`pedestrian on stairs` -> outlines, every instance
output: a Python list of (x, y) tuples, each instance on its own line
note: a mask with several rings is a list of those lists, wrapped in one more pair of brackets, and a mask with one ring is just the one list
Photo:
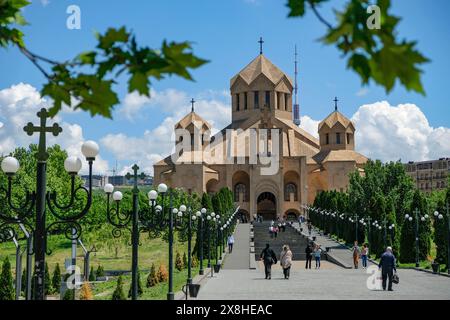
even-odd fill
[(271, 270), (272, 264), (277, 263), (277, 259), (275, 254), (273, 250), (271, 249), (269, 244), (267, 242), (265, 249), (264, 248), (260, 255), (260, 259), (263, 261), (265, 269), (265, 279), (271, 279)]
[(288, 245), (284, 245), (283, 248), (282, 252), (280, 254), (280, 262), (283, 269), (284, 278), (287, 279), (289, 279), (290, 274), (290, 270), (292, 263), (292, 257), (293, 255)]
[(312, 249), (309, 243), (308, 242), (306, 249), (305, 248), (306, 260), (306, 264), (305, 269), (308, 269), (308, 265), (309, 265), (309, 269), (311, 269), (312, 255)]
[(310, 220), (308, 220), (307, 225), (309, 236), (311, 236), (312, 232), (312, 225)]
[(274, 226), (273, 229), (273, 233), (275, 238), (277, 238), (278, 232), (279, 232), (279, 228), (276, 226)]

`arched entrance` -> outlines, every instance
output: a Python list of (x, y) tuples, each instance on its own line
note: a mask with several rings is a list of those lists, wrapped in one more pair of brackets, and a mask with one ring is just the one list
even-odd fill
[(262, 216), (264, 220), (275, 220), (277, 215), (276, 214), (276, 198), (274, 194), (270, 192), (263, 192), (258, 196), (257, 201), (257, 213)]
[(291, 209), (285, 213), (285, 216), (284, 216), (287, 221), (296, 221), (298, 220), (299, 212), (297, 210)]

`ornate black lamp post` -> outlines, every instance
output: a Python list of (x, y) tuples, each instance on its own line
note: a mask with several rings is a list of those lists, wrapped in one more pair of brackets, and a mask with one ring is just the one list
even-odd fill
[[(68, 157), (65, 161), (64, 166), (71, 176), (71, 193), (69, 202), (65, 205), (58, 202), (56, 192), (47, 192), (47, 186), (46, 175), (48, 154), (46, 150), (46, 134), (51, 133), (56, 137), (62, 132), (62, 128), (55, 122), (50, 128), (45, 125), (49, 115), (47, 110), (43, 108), (36, 114), (40, 119), (40, 126), (35, 126), (30, 122), (24, 127), (24, 131), (30, 136), (35, 133), (39, 133), (38, 151), (36, 155), (37, 161), (36, 188), (34, 192), (27, 191), (25, 201), (22, 206), (16, 207), (12, 200), (12, 187), (14, 175), (19, 170), (19, 162), (14, 157), (6, 157), (1, 164), (2, 169), (8, 177), (8, 187), (6, 191), (3, 187), (0, 191), (6, 195), (9, 209), (14, 212), (16, 216), (0, 213), (0, 218), (3, 222), (0, 226), (0, 233), (5, 234), (5, 229), (12, 231), (15, 237), (16, 231), (12, 226), (23, 224), (33, 235), (36, 273), (35, 300), (45, 300), (45, 256), (47, 252), (47, 234), (52, 228), (63, 229), (66, 237), (73, 240), (80, 237), (82, 230), (78, 221), (86, 215), (90, 209), (92, 198), (92, 166), (99, 149), (97, 144), (92, 141), (85, 142), (82, 146), (82, 152), (89, 164), (89, 187), (75, 186), (75, 178), (82, 165), (81, 160), (75, 157)], [(79, 199), (80, 193), (86, 193), (86, 203), (81, 211), (74, 213), (66, 213), (73, 210), (75, 202)], [(57, 221), (46, 226), (46, 206)], [(35, 225), (33, 226), (27, 219), (32, 217), (35, 212)]]
[(207, 209), (203, 208), (201, 210), (196, 213), (196, 214), (198, 218), (199, 238), (199, 254), (200, 260), (199, 262), (200, 266), (199, 270), (199, 274), (202, 275), (204, 274), (203, 263), (203, 255), (204, 251), (203, 238), (203, 233), (205, 222), (205, 217), (207, 213)]
[[(414, 223), (415, 236), (416, 250), (416, 267), (420, 267), (419, 260), (419, 235), (418, 237), (419, 229), (419, 216), (420, 212), (418, 208), (416, 208), (413, 213), (414, 213), (414, 218), (413, 216), (409, 216), (409, 214), (405, 214), (405, 218), (406, 220)], [(428, 214), (424, 214), (426, 215), (420, 217), (420, 222), (424, 222), (429, 218)]]
[[(113, 232), (114, 237), (122, 235), (120, 229), (124, 228), (128, 228), (129, 222), (131, 221), (132, 253), (132, 270), (131, 293), (132, 300), (137, 300), (138, 294), (138, 257), (139, 235), (140, 230), (139, 225), (139, 220), (144, 220), (139, 218), (139, 203), (138, 199), (139, 195), (138, 182), (139, 178), (143, 179), (146, 176), (142, 173), (138, 175), (139, 168), (136, 164), (132, 166), (133, 174), (128, 173), (125, 178), (129, 180), (133, 178), (132, 201), (132, 212), (125, 212), (120, 209), (120, 203), (123, 197), (122, 193), (119, 190), (113, 193), (114, 187), (110, 184), (105, 185), (104, 190), (107, 195), (107, 220), (116, 228)], [(111, 195), (116, 204), (115, 207), (110, 208), (110, 199)]]
[[(447, 249), (447, 257), (448, 261), (447, 264), (448, 270), (448, 274), (450, 274), (450, 220), (449, 205), (447, 201), (446, 206), (446, 213), (448, 224), (448, 237), (447, 242), (448, 240)], [(440, 220), (443, 221), (444, 216), (437, 211), (435, 211), (434, 214), (435, 217)]]
[[(193, 214), (191, 204), (191, 199), (189, 199), (189, 205), (187, 209), (185, 205), (181, 205), (179, 210), (175, 209), (174, 210), (178, 217), (176, 225), (177, 230), (187, 229), (188, 237), (188, 275), (187, 284), (190, 285), (192, 284), (192, 265), (191, 261), (192, 251), (191, 247), (192, 237), (192, 222), (196, 220), (198, 215), (197, 214)], [(187, 223), (183, 224), (183, 216), (187, 216)], [(185, 214), (187, 210), (187, 215)]]

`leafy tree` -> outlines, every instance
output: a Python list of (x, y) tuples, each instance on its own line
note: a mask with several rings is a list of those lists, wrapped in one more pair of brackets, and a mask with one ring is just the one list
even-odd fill
[(117, 281), (117, 285), (115, 291), (114, 291), (112, 296), (112, 300), (125, 300), (127, 299), (125, 294), (123, 290), (123, 280), (122, 276), (119, 276)]
[(391, 91), (398, 80), (406, 89), (425, 94), (421, 81), (421, 75), (422, 71), (419, 66), (429, 61), (425, 56), (416, 49), (416, 42), (398, 38), (397, 26), (401, 18), (388, 13), (391, 5), (391, 0), (377, 0), (376, 4), (380, 11), (379, 28), (370, 30), (369, 26), (378, 20), (370, 9), (371, 0), (347, 0), (342, 11), (334, 9), (337, 21), (335, 27), (319, 13), (319, 5), (329, 2), (329, 0), (287, 0), (289, 11), (288, 17), (303, 17), (309, 9), (326, 28), (328, 32), (319, 40), (325, 45), (334, 45), (347, 59), (347, 67), (357, 73), (363, 85), (367, 85), (371, 80), (385, 88), (387, 94)]
[[(428, 213), (426, 200), (422, 193), (418, 190), (416, 190), (413, 197), (413, 200), (410, 206), (410, 211), (409, 215), (414, 219), (411, 222), (407, 221), (403, 224), (400, 245), (400, 261), (403, 263), (408, 263), (415, 262), (416, 258), (416, 251), (415, 232), (416, 222), (418, 225), (419, 251), (419, 260), (427, 260), (429, 255), (431, 244), (431, 232), (429, 218), (421, 222), (421, 217)], [(416, 221), (414, 210), (419, 209), (418, 220), (420, 221)]]
[(2, 270), (0, 276), (0, 300), (14, 300), (15, 298), (15, 293), (13, 283), (13, 279), (11, 271), (11, 265), (9, 260), (7, 256), (3, 262), (2, 266)]
[[(53, 106), (50, 110), (51, 115), (55, 115), (62, 107), (63, 103), (75, 109), (79, 109), (90, 112), (91, 116), (100, 115), (111, 119), (112, 108), (120, 102), (112, 87), (117, 77), (123, 74), (128, 74), (128, 92), (136, 91), (143, 95), (149, 96), (151, 79), (159, 80), (170, 75), (176, 75), (186, 79), (193, 80), (188, 70), (197, 68), (208, 62), (195, 56), (191, 51), (191, 42), (168, 42), (164, 40), (160, 49), (139, 46), (135, 35), (124, 27), (107, 29), (103, 34), (96, 34), (97, 44), (94, 50), (83, 52), (68, 61), (59, 61), (39, 55), (29, 50), (24, 41), (25, 36), (19, 27), (27, 24), (22, 14), (23, 9), (31, 3), (26, 0), (1, 0), (0, 5), (0, 46), (6, 48), (15, 47), (29, 60), (34, 64), (47, 80), (41, 91), (41, 96), (47, 96), (54, 101)], [(72, 96), (78, 102), (72, 107), (71, 100)]]
[(157, 274), (155, 265), (152, 263), (151, 269), (149, 274), (147, 278), (147, 282), (146, 284), (147, 288), (152, 287), (154, 287), (159, 281)]
[(434, 237), (434, 241), (436, 245), (436, 255), (435, 262), (446, 265), (447, 268), (449, 268), (448, 263), (448, 242), (449, 232), (448, 228), (449, 224), (446, 204), (450, 202), (450, 189), (448, 189), (446, 193), (446, 198), (440, 200), (436, 208), (439, 214), (442, 215), (442, 219), (434, 217), (434, 226), (435, 232)]
[(197, 256), (193, 255), (192, 257), (191, 264), (193, 268), (195, 268), (199, 266), (199, 262)]
[(57, 263), (54, 270), (52, 278), (52, 284), (53, 292), (59, 292), (59, 291), (61, 284), (61, 273), (59, 263)]
[(84, 282), (81, 288), (79, 298), (81, 300), (93, 300), (94, 298), (92, 291), (91, 285), (89, 283), (85, 282)]

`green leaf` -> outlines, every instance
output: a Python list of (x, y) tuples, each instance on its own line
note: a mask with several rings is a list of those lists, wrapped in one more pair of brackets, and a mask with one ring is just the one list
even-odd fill
[(99, 42), (98, 47), (101, 49), (105, 49), (103, 50), (110, 49), (113, 45), (113, 44), (117, 42), (121, 43), (125, 43), (127, 42), (129, 38), (129, 34), (124, 27), (119, 28), (121, 29), (109, 28), (105, 34), (106, 35), (99, 35)]
[(131, 92), (135, 91), (135, 90), (139, 92), (139, 94), (149, 96), (149, 81), (147, 75), (139, 72), (135, 72), (131, 77), (129, 81), (128, 91)]

